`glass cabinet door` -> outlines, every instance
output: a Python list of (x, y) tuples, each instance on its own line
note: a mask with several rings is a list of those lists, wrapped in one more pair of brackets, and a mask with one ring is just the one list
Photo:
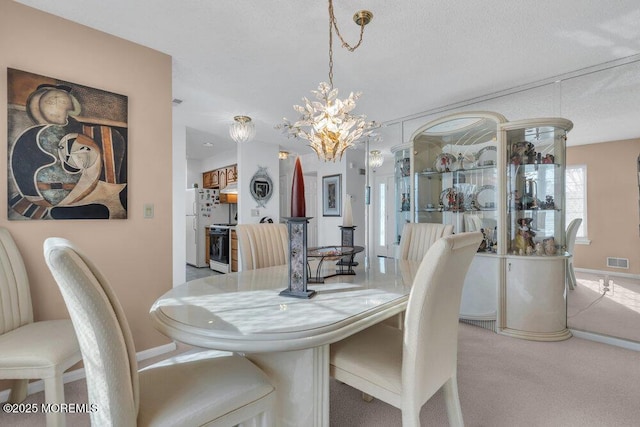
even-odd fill
[(486, 238), (481, 251), (496, 252), (496, 231), (499, 217), (498, 154), (498, 124), (505, 120), (502, 116), (490, 113), (465, 113), (467, 114), (450, 116), (427, 125), (413, 137), (414, 163), (414, 221), (436, 223), (453, 224), (455, 233), (483, 230)]
[(506, 130), (506, 167), (507, 214), (506, 223), (507, 229), (508, 251), (509, 255), (526, 256), (560, 255), (565, 250), (565, 210), (565, 160), (566, 134), (571, 128), (571, 122), (560, 119), (550, 119), (548, 123), (543, 120), (539, 121), (512, 122), (502, 127)]
[(395, 164), (394, 168), (395, 180), (395, 206), (396, 228), (396, 244), (399, 243), (403, 228), (406, 223), (411, 222), (411, 165), (410, 148), (407, 147), (394, 150), (394, 158)]

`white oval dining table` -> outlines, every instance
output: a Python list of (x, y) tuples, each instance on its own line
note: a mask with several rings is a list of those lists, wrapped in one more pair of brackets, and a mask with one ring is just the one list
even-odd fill
[(279, 292), (288, 287), (288, 266), (280, 266), (201, 278), (175, 287), (160, 297), (149, 310), (155, 326), (160, 332), (177, 341), (195, 346), (244, 354), (270, 377), (277, 389), (276, 420), (278, 426), (329, 426), (329, 345), (405, 310), (410, 290), (419, 262), (377, 258), (372, 263), (363, 263), (355, 269), (356, 275), (331, 277), (323, 284), (315, 284), (308, 286), (318, 292), (310, 300), (281, 296)]

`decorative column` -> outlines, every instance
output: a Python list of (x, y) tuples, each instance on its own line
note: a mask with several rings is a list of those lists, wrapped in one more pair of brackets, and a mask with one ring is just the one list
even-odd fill
[[(341, 246), (354, 246), (354, 231), (356, 227), (353, 224), (353, 218), (351, 200), (351, 195), (347, 194), (345, 198), (345, 209), (343, 219), (343, 225), (338, 227), (341, 229)], [(342, 266), (358, 266), (357, 262), (353, 261), (353, 256), (345, 256), (335, 264)]]
[(310, 298), (317, 292), (307, 289), (308, 274), (307, 253), (307, 228), (309, 217), (286, 217), (289, 239), (289, 284), (288, 288), (280, 292), (280, 295), (301, 298)]
[(308, 274), (307, 253), (307, 228), (309, 217), (305, 216), (306, 212), (304, 192), (304, 183), (300, 160), (298, 156), (295, 165), (292, 186), (292, 194), (291, 217), (285, 218), (287, 221), (289, 245), (289, 284), (288, 288), (280, 292), (280, 295), (301, 298), (310, 298), (317, 292), (307, 289)]
[[(341, 245), (354, 247), (354, 231), (357, 226), (338, 226), (341, 230)], [(353, 267), (358, 265), (358, 262), (352, 260), (353, 256), (344, 256), (335, 264), (341, 266), (351, 266)]]

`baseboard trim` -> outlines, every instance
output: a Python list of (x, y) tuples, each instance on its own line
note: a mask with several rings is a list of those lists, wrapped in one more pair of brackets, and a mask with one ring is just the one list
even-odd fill
[(580, 338), (615, 346), (623, 348), (640, 352), (640, 343), (634, 341), (630, 341), (626, 340), (605, 335), (598, 334), (574, 329), (570, 329), (570, 330), (574, 337)]
[[(171, 352), (177, 349), (177, 344), (174, 342), (149, 349), (136, 353), (136, 360), (139, 362), (167, 353)], [(63, 381), (65, 384), (85, 378), (85, 371), (83, 367), (75, 370), (66, 372), (63, 375)], [(40, 380), (29, 382), (27, 392), (28, 395), (40, 392), (44, 390), (44, 382)], [(0, 402), (5, 402), (8, 400), (10, 393), (10, 389), (0, 391)]]

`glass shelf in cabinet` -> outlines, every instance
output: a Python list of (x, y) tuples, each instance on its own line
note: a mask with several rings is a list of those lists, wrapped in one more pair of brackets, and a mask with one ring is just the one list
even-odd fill
[[(515, 173), (524, 173), (537, 171), (541, 170), (558, 168), (562, 165), (553, 163), (553, 164), (538, 163), (532, 164), (526, 163), (528, 164), (516, 164), (510, 163), (509, 166), (516, 169)], [(523, 169), (522, 171), (518, 171), (519, 167)]]
[(444, 175), (450, 173), (465, 173), (470, 172), (472, 173), (477, 171), (479, 172), (483, 172), (487, 170), (497, 170), (497, 165), (490, 165), (488, 166), (479, 166), (471, 168), (460, 169), (440, 172), (438, 171), (429, 171), (415, 172), (415, 175), (420, 176), (425, 176), (427, 177)]
[(456, 210), (444, 208), (445, 209), (440, 210), (436, 209), (438, 211), (446, 212), (459, 213), (475, 213), (490, 212), (494, 212), (498, 210), (497, 208), (475, 209), (462, 209)]
[(472, 168), (457, 169), (457, 170), (451, 172), (470, 172), (479, 171), (492, 170), (496, 170), (497, 166), (494, 164), (495, 165), (476, 166)]
[(559, 212), (563, 211), (559, 208), (554, 208), (552, 209), (510, 209), (509, 208), (508, 213), (515, 212), (531, 212), (529, 213), (536, 212)]
[(477, 254), (481, 254), (484, 256), (493, 256), (497, 257), (498, 255), (496, 251), (492, 250), (480, 250), (480, 248), (477, 252)]

